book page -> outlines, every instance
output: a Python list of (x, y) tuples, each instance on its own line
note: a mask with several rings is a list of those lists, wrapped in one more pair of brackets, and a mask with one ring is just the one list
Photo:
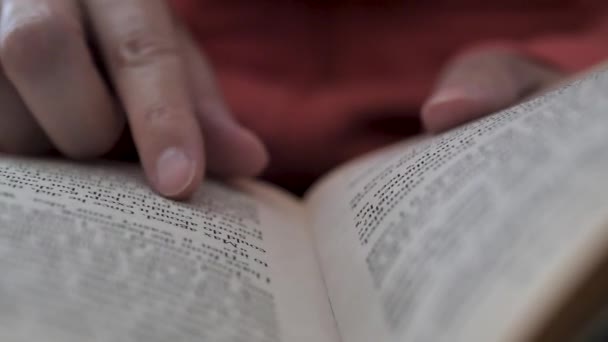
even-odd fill
[(136, 167), (129, 165), (79, 165), (67, 163), (0, 156), (0, 340), (4, 342), (41, 341), (246, 341), (257, 342), (306, 341), (336, 342), (338, 338), (302, 208), (294, 199), (264, 185), (242, 182), (224, 186), (209, 180), (189, 202), (179, 203), (159, 197), (149, 190)]
[(310, 193), (307, 203), (314, 219), (315, 238), (332, 306), (342, 339), (349, 342), (384, 341), (525, 341), (536, 332), (607, 251), (608, 237), (608, 74), (601, 72), (525, 103), (442, 135), (392, 147), (346, 166), (336, 172)]

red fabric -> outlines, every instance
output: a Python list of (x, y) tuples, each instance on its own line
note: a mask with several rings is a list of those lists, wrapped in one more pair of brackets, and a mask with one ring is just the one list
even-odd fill
[(269, 176), (274, 179), (311, 179), (345, 159), (417, 131), (419, 109), (432, 87), (438, 71), (449, 57), (480, 44), (503, 42), (517, 47), (523, 52), (571, 72), (577, 71), (608, 56), (608, 0), (520, 0), (498, 1), (476, 0), (358, 0), (307, 0), (172, 0), (177, 12), (189, 26), (216, 70), (221, 88), (234, 114), (238, 120), (258, 133), (269, 146), (272, 160)]

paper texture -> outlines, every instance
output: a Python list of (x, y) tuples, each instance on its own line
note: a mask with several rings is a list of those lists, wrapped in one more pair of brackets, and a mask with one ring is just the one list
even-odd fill
[(264, 342), (295, 341), (336, 341), (335, 329), (324, 288), (301, 210), (291, 198), (260, 186), (238, 184), (226, 187), (210, 181), (187, 203), (178, 203), (159, 197), (150, 191), (135, 168), (124, 166), (84, 166), (48, 161), (37, 161), (3, 156), (0, 160), (0, 315), (0, 341), (241, 341)]
[(397, 146), (354, 163), (337, 172), (314, 191), (307, 200), (314, 219), (315, 238), (331, 301), (343, 339), (350, 342), (383, 341), (518, 341), (537, 328), (567, 291), (605, 247), (607, 242), (608, 202), (608, 117), (607, 74), (598, 73), (585, 80), (438, 137), (408, 146)]

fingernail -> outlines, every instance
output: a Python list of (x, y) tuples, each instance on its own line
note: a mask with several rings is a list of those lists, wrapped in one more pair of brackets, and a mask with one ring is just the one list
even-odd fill
[(475, 96), (469, 92), (463, 90), (459, 88), (452, 88), (448, 89), (440, 90), (429, 99), (426, 104), (426, 107), (432, 106), (443, 103), (451, 102), (455, 100), (458, 100), (474, 98)]
[(165, 196), (176, 196), (182, 193), (192, 182), (195, 176), (195, 166), (192, 160), (179, 148), (172, 147), (163, 151), (157, 161), (157, 186), (160, 193)]

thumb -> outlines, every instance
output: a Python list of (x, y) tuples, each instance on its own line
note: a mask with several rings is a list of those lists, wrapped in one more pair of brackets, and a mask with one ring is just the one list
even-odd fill
[(442, 131), (517, 103), (530, 94), (539, 91), (557, 81), (561, 76), (559, 71), (525, 56), (510, 51), (493, 49), (491, 50), (478, 50), (458, 57), (448, 64), (441, 75), (434, 91), (422, 108), (422, 120), (426, 129), (432, 132)]

